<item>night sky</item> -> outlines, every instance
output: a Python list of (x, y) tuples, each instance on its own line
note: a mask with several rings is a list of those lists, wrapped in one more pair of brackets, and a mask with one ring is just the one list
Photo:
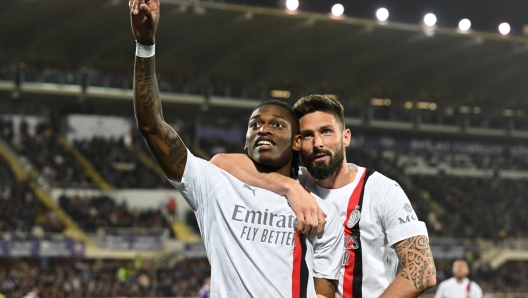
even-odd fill
[[(299, 10), (324, 13), (329, 12), (334, 3), (341, 3), (345, 8), (345, 15), (352, 17), (374, 19), (376, 10), (381, 7), (387, 8), (390, 14), (389, 21), (421, 24), (424, 14), (431, 12), (437, 16), (437, 27), (456, 28), (460, 19), (467, 18), (472, 22), (472, 29), (477, 31), (496, 32), (499, 24), (503, 22), (508, 22), (512, 28), (511, 34), (518, 35), (523, 35), (523, 26), (528, 23), (528, 0), (522, 0), (449, 0), (437, 1), (427, 0), (373, 0), (369, 1), (363, 0), (299, 0), (300, 4)], [(283, 4), (284, 0), (226, 0), (226, 2), (257, 6), (276, 7)]]

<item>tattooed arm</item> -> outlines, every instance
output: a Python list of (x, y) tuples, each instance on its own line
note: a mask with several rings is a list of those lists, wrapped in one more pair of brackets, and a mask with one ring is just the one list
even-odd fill
[(415, 236), (399, 242), (394, 245), (400, 263), (401, 269), (395, 279), (386, 290), (381, 297), (383, 298), (394, 297), (418, 297), (436, 284), (436, 270), (430, 247), (426, 236)]
[[(136, 57), (135, 63), (134, 82), (134, 106), (137, 125), (153, 155), (167, 176), (174, 181), (181, 181), (184, 171), (187, 158), (187, 151), (185, 146), (176, 132), (164, 121), (155, 69), (155, 56), (146, 58)], [(155, 41), (155, 34), (159, 19), (159, 0), (146, 0), (130, 0), (129, 5), (131, 16), (132, 30), (138, 44), (145, 45), (154, 45)]]

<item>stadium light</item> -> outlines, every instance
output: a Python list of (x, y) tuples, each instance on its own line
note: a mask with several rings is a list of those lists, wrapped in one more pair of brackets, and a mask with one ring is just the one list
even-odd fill
[(341, 4), (336, 4), (332, 7), (331, 11), (332, 15), (336, 17), (339, 17), (343, 15), (344, 11), (344, 6)]
[(282, 90), (272, 90), (270, 93), (271, 97), (278, 98), (289, 98), (291, 95), (292, 94), (288, 91)]
[(507, 23), (503, 23), (499, 25), (498, 29), (500, 33), (500, 34), (505, 35), (509, 34), (511, 29), (510, 25)]
[(466, 19), (462, 19), (459, 23), (459, 29), (464, 32), (469, 30), (471, 27), (471, 21), (469, 19), (465, 18)]
[(376, 15), (376, 16), (379, 21), (383, 22), (387, 20), (389, 16), (389, 11), (385, 8), (381, 8), (377, 10)]
[(434, 14), (430, 13), (429, 13), (424, 16), (424, 24), (430, 27), (434, 26), (436, 24), (437, 20), (436, 16)]
[(299, 6), (299, 1), (297, 0), (286, 0), (286, 2), (285, 4), (287, 9), (291, 11), (296, 11)]

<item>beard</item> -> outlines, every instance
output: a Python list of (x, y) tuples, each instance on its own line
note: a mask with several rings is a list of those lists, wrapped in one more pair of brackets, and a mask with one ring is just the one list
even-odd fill
[[(303, 164), (307, 169), (311, 175), (313, 177), (318, 180), (323, 180), (333, 175), (341, 168), (344, 157), (344, 149), (342, 143), (337, 149), (334, 154), (329, 150), (315, 150), (306, 158), (303, 156), (301, 156)], [(311, 162), (313, 155), (318, 154), (323, 153), (330, 157), (328, 164), (324, 162)]]

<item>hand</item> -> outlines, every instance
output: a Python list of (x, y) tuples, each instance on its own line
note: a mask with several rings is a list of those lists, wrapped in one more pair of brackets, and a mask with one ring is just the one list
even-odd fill
[(324, 231), (324, 226), (326, 222), (326, 214), (321, 209), (316, 199), (299, 184), (295, 182), (297, 186), (291, 189), (285, 194), (291, 207), (295, 213), (297, 218), (297, 225), (296, 229), (304, 235), (309, 236), (315, 233), (320, 234)]
[(155, 35), (160, 15), (160, 5), (159, 0), (129, 0), (129, 7), (131, 15), (131, 23), (134, 36), (137, 42), (144, 45), (153, 45), (155, 42)]

